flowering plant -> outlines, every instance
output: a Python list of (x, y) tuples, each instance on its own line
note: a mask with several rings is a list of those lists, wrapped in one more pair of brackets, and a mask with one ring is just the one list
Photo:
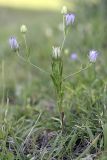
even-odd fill
[[(63, 49), (67, 34), (68, 34), (69, 28), (70, 26), (71, 28), (75, 21), (75, 14), (71, 13), (68, 13), (67, 9), (64, 5), (61, 12), (63, 16), (63, 40), (61, 46), (56, 46), (52, 47), (52, 55), (51, 66), (52, 70), (51, 73), (48, 72), (38, 66), (37, 66), (32, 63), (31, 62), (29, 58), (29, 50), (27, 44), (26, 37), (27, 27), (24, 25), (21, 26), (20, 30), (22, 34), (24, 39), (27, 56), (27, 58), (25, 58), (19, 53), (20, 49), (19, 43), (18, 43), (16, 38), (14, 36), (10, 38), (9, 39), (9, 44), (12, 50), (17, 53), (18, 57), (22, 60), (29, 63), (34, 67), (39, 70), (39, 71), (44, 72), (50, 76), (52, 80), (56, 92), (57, 102), (57, 106), (59, 110), (61, 122), (61, 127), (63, 132), (64, 126), (64, 113), (63, 106), (64, 88), (64, 84), (65, 80), (66, 80), (71, 77), (89, 68), (92, 64), (93, 63), (95, 63), (98, 56), (98, 52), (96, 50), (92, 50), (90, 51), (88, 56), (89, 58), (89, 64), (84, 68), (83, 68), (76, 72), (68, 75), (64, 77), (63, 74), (63, 58), (62, 53)], [(78, 59), (78, 57), (76, 53), (72, 53), (74, 54), (71, 54), (71, 59), (74, 60)]]

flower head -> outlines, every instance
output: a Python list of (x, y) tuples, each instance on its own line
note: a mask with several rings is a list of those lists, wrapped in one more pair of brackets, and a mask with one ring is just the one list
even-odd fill
[(19, 49), (19, 45), (15, 37), (10, 37), (9, 40), (9, 44), (12, 50), (15, 51)]
[(96, 62), (96, 60), (98, 56), (98, 52), (96, 50), (92, 50), (89, 52), (89, 56), (88, 54), (90, 62), (94, 62), (92, 63)]
[(65, 6), (63, 6), (61, 12), (63, 14), (67, 14), (67, 7)]
[(52, 50), (53, 48), (53, 53), (52, 57), (56, 59), (60, 58), (61, 54), (61, 50), (60, 47), (54, 47), (53, 45)]
[(78, 58), (78, 57), (77, 53), (73, 53), (70, 55), (70, 59), (73, 61), (77, 60)]
[(66, 14), (65, 16), (66, 24), (67, 26), (74, 23), (75, 17), (76, 16), (72, 13), (70, 14)]
[(20, 32), (22, 33), (26, 33), (27, 32), (27, 28), (26, 25), (22, 25), (20, 28)]

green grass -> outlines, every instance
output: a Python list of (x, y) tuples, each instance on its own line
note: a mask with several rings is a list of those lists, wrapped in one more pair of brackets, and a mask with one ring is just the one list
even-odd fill
[[(64, 75), (78, 71), (83, 65), (83, 67), (88, 63), (88, 59), (87, 55), (90, 49), (97, 49), (100, 53), (99, 57), (95, 65), (83, 72), (66, 81), (64, 89), (65, 93), (63, 102), (65, 115), (64, 124), (65, 122), (65, 130), (63, 134), (61, 133), (60, 118), (58, 110), (56, 107), (56, 98), (51, 80), (49, 76), (37, 70), (28, 64), (20, 60), (15, 53), (12, 53), (8, 45), (8, 38), (13, 35), (15, 35), (19, 41), (21, 50), (20, 54), (25, 55), (24, 44), (22, 36), (20, 32), (20, 24), (26, 24), (28, 28), (27, 41), (31, 51), (30, 59), (35, 64), (45, 69), (46, 71), (51, 72), (51, 54), (53, 45), (60, 45), (62, 40), (62, 33), (59, 29), (59, 25), (62, 20), (62, 16), (60, 12), (44, 11), (17, 10), (9, 8), (0, 8), (0, 66), (0, 98), (1, 102), (0, 109), (0, 160), (30, 160), (34, 159), (47, 160), (69, 160), (73, 159), (77, 160), (91, 156), (98, 160), (106, 159), (107, 144), (106, 139), (107, 124), (106, 120), (107, 90), (107, 78), (106, 61), (107, 57), (106, 53), (107, 49), (106, 44), (106, 31), (104, 34), (104, 26), (106, 29), (106, 23), (103, 18), (100, 6), (98, 12), (92, 10), (90, 14), (87, 11), (89, 7), (85, 10), (86, 15), (83, 15), (83, 8), (79, 10), (75, 10), (76, 14), (76, 21), (65, 42), (65, 49), (70, 50), (67, 56), (63, 51), (64, 57)], [(70, 53), (77, 52), (81, 60), (73, 62), (70, 59)], [(3, 95), (3, 89), (4, 91), (4, 98)]]

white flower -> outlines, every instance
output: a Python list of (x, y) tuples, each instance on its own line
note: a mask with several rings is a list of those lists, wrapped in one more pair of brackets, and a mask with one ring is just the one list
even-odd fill
[(63, 6), (61, 12), (61, 14), (67, 14), (67, 7), (65, 6)]
[(27, 28), (26, 25), (22, 25), (20, 28), (21, 33), (26, 33), (27, 32)]
[(60, 58), (61, 54), (61, 50), (60, 47), (53, 47), (55, 46), (52, 47), (53, 51), (52, 57), (56, 59), (59, 58)]

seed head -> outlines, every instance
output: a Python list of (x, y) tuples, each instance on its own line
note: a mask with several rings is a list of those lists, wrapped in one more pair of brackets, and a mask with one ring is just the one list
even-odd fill
[(52, 57), (56, 59), (60, 58), (61, 54), (61, 50), (60, 47), (53, 47), (55, 46), (52, 47), (53, 51)]

